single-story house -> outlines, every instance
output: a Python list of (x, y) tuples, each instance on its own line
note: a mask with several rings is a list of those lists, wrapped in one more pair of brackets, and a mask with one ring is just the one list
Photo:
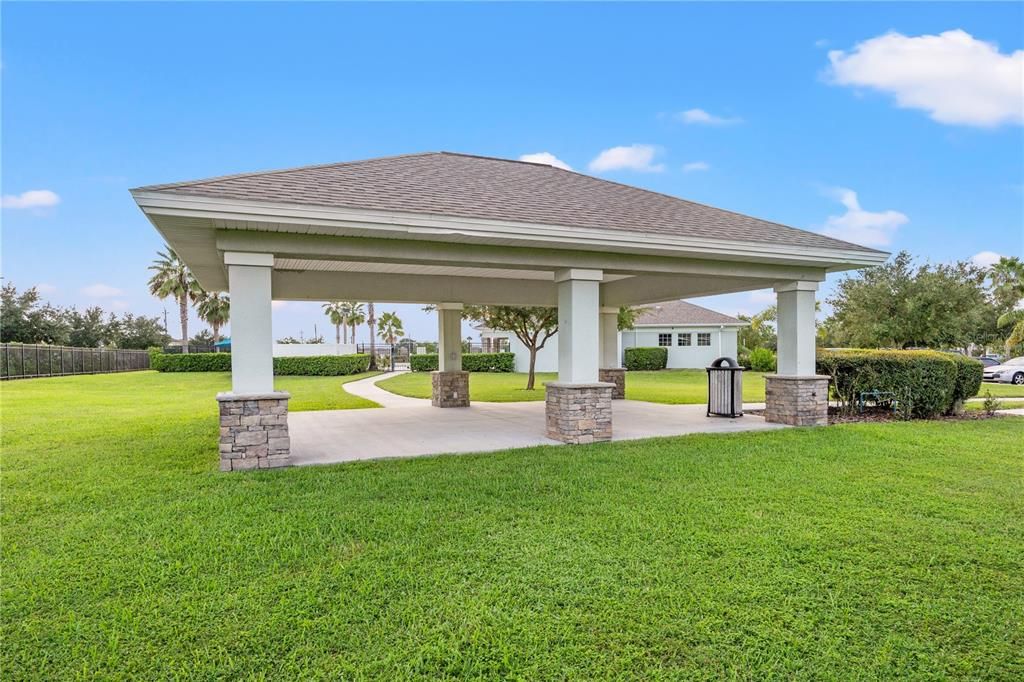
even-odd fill
[[(618, 335), (618, 354), (621, 360), (626, 348), (663, 346), (668, 348), (667, 368), (705, 368), (716, 358), (724, 356), (737, 358), (737, 331), (747, 323), (733, 317), (681, 300), (645, 305), (632, 330), (620, 331)], [(507, 350), (515, 354), (516, 372), (528, 372), (529, 353), (525, 345), (511, 332), (489, 329), (481, 324), (475, 327), (479, 332), (484, 350)], [(554, 334), (537, 354), (536, 370), (542, 372), (555, 372), (558, 368), (558, 335)]]

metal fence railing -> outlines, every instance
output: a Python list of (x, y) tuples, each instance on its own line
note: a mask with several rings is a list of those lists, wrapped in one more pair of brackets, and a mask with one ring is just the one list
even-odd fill
[(12, 379), (122, 372), (148, 369), (150, 365), (149, 353), (143, 350), (104, 349), (25, 344), (9, 344), (0, 344), (0, 380)]

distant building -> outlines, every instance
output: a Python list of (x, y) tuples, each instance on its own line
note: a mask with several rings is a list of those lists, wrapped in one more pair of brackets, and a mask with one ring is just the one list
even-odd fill
[[(620, 358), (626, 348), (663, 346), (668, 349), (667, 368), (705, 368), (716, 358), (724, 356), (736, 358), (738, 328), (748, 324), (736, 318), (685, 301), (679, 300), (643, 306), (646, 310), (637, 318), (635, 329), (619, 332), (619, 348)], [(529, 352), (512, 332), (492, 330), (482, 325), (477, 325), (484, 351), (508, 350), (515, 354), (516, 372), (528, 371)], [(558, 368), (558, 336), (556, 333), (537, 354), (536, 370), (542, 372), (556, 372)]]

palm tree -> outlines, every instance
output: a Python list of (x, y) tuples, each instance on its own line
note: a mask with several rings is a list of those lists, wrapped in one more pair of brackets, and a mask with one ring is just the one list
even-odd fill
[(344, 309), (344, 303), (339, 301), (323, 303), (322, 307), (331, 322), (335, 327), (336, 331), (336, 343), (340, 345), (342, 341), (341, 332), (343, 327), (345, 331), (345, 343), (347, 343), (347, 320)]
[(197, 298), (197, 312), (200, 318), (212, 327), (212, 340), (215, 352), (219, 337), (220, 328), (230, 320), (230, 302), (229, 295), (225, 293), (213, 293), (201, 292)]
[(367, 317), (366, 321), (369, 328), (369, 348), (370, 356), (368, 370), (377, 370), (376, 359), (376, 343), (375, 345), (376, 333), (375, 327), (376, 325), (374, 302), (367, 302)]
[(343, 316), (346, 320), (352, 331), (352, 343), (355, 343), (355, 330), (357, 326), (363, 323), (363, 308), (361, 304), (355, 301), (343, 301), (341, 304), (341, 311)]
[(346, 305), (351, 305), (346, 317), (351, 330), (351, 334), (352, 344), (356, 343), (356, 331), (357, 327), (365, 323), (366, 319), (365, 313), (362, 304), (354, 302), (347, 302)]
[(378, 331), (380, 338), (390, 345), (394, 346), (398, 338), (404, 335), (404, 331), (402, 322), (393, 311), (383, 313), (378, 322)]
[(992, 291), (997, 305), (1005, 311), (998, 317), (997, 324), (999, 328), (1010, 327), (1010, 333), (1005, 343), (1007, 352), (1013, 352), (1018, 345), (1024, 344), (1024, 308), (1019, 307), (1024, 300), (1024, 261), (1017, 257), (1002, 257), (991, 268), (990, 275), (993, 287)]
[(150, 293), (161, 299), (172, 297), (178, 302), (180, 315), (182, 352), (188, 354), (188, 305), (190, 300), (194, 301), (202, 292), (202, 288), (187, 266), (169, 246), (165, 246), (165, 251), (158, 253), (158, 258), (152, 262), (148, 269), (154, 272), (148, 283)]

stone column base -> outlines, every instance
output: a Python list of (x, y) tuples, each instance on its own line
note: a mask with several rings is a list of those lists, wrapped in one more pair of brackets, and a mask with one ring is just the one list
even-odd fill
[(432, 375), (432, 406), (445, 408), (452, 407), (466, 407), (470, 405), (469, 388), (469, 373), (465, 371), (434, 371)]
[(546, 413), (547, 437), (571, 444), (580, 444), (612, 440), (612, 411), (611, 404), (614, 385), (606, 382), (575, 384), (556, 382), (545, 383), (546, 391)]
[(612, 391), (612, 400), (625, 399), (625, 392), (626, 370), (621, 368), (601, 368), (599, 371), (599, 382), (614, 384)]
[(219, 404), (220, 424), (220, 471), (230, 471), (288, 466), (290, 462), (290, 440), (287, 422), (287, 407), (290, 394), (285, 391), (257, 394), (219, 393), (216, 398)]
[(796, 426), (822, 426), (828, 424), (828, 391), (829, 377), (820, 375), (800, 376), (766, 375), (766, 408), (764, 415), (765, 421)]

